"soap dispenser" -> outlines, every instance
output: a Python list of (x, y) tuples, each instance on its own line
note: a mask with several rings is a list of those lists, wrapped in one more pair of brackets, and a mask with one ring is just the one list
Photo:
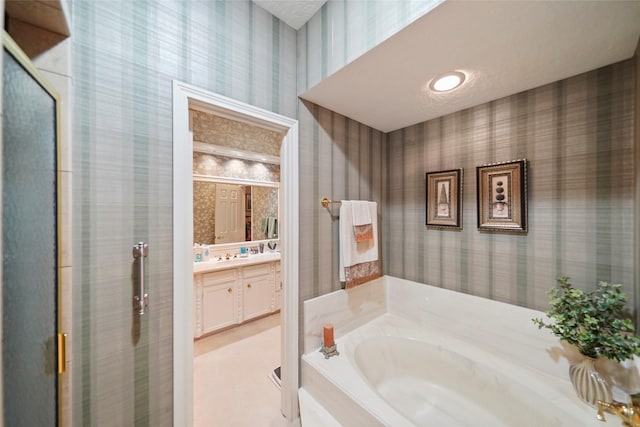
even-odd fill
[(202, 262), (208, 262), (210, 259), (210, 249), (208, 245), (201, 244), (202, 254)]
[(203, 258), (203, 252), (202, 248), (199, 244), (195, 243), (193, 249), (193, 260), (195, 263), (202, 262)]

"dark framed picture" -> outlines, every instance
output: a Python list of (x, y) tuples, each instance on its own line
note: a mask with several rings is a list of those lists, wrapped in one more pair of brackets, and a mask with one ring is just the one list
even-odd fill
[(476, 167), (477, 177), (477, 207), (478, 229), (482, 231), (497, 231), (519, 233), (527, 233), (527, 159), (485, 165)]
[(426, 172), (426, 228), (437, 229), (462, 230), (462, 191), (463, 169), (454, 169), (445, 171), (431, 172)]

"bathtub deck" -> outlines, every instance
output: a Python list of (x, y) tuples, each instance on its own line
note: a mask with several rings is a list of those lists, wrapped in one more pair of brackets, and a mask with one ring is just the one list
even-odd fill
[[(469, 375), (485, 381), (476, 387), (482, 394), (469, 394), (466, 388), (450, 387), (447, 378), (438, 380), (441, 388), (478, 400), (478, 414), (498, 419), (488, 424), (512, 427), (538, 426), (541, 419), (545, 427), (591, 427), (620, 426), (619, 421), (611, 414), (604, 423), (596, 420), (596, 410), (581, 402), (576, 396), (568, 379), (568, 353), (564, 353), (557, 339), (533, 326), (531, 318), (545, 315), (541, 312), (386, 276), (384, 280), (366, 284), (357, 292), (336, 291), (313, 301), (305, 301), (305, 351), (301, 363), (301, 386), (338, 424), (321, 425), (414, 427), (419, 426), (456, 427), (475, 426), (481, 417), (469, 416), (434, 406), (426, 417), (417, 417), (412, 411), (422, 412), (433, 396), (433, 389), (420, 384), (416, 393), (424, 398), (414, 408), (404, 411), (406, 417), (399, 411), (406, 402), (392, 402), (384, 399), (384, 381), (376, 385), (379, 375), (397, 359), (402, 366), (412, 365), (409, 371), (414, 376), (413, 367), (427, 361), (423, 356), (413, 355), (409, 359), (391, 355), (389, 360), (382, 358), (366, 371), (361, 370), (368, 360), (386, 352), (388, 344), (362, 347), (359, 358), (355, 357), (356, 349), (364, 340), (377, 337), (395, 337), (406, 340), (419, 340), (430, 345), (433, 351), (454, 351), (448, 360), (459, 359), (460, 366), (471, 366)], [(318, 351), (322, 321), (335, 324), (339, 356), (325, 359)], [(396, 386), (395, 397), (399, 385), (392, 382), (408, 372), (401, 371), (399, 376), (388, 379)], [(514, 398), (510, 394), (516, 393), (516, 407), (507, 403)]]

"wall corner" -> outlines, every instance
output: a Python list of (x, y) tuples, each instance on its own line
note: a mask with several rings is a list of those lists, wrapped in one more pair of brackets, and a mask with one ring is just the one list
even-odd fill
[(635, 308), (635, 319), (636, 333), (640, 333), (640, 234), (640, 40), (639, 38), (634, 57), (635, 67), (635, 79), (634, 128), (634, 168), (635, 172), (634, 187), (634, 290), (635, 288), (633, 306)]

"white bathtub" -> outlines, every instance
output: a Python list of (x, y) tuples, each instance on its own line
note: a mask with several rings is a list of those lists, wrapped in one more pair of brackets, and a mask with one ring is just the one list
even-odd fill
[[(481, 426), (504, 427), (576, 426), (581, 423), (548, 400), (557, 395), (557, 391), (541, 387), (540, 381), (507, 361), (485, 353), (448, 337), (426, 330), (392, 315), (386, 315), (347, 336), (342, 341), (343, 351), (356, 370), (381, 399), (410, 422), (406, 425), (427, 426)], [(533, 391), (532, 381), (536, 383), (537, 390)]]
[[(316, 349), (302, 356), (302, 387), (344, 427), (370, 427), (375, 426), (406, 427), (421, 426), (444, 427), (472, 426), (491, 427), (618, 426), (619, 422), (611, 414), (605, 424), (596, 420), (595, 411), (578, 400), (567, 378), (556, 376), (554, 361), (549, 368), (535, 359), (540, 343), (531, 344), (528, 350), (534, 356), (522, 361), (518, 360), (517, 342), (501, 351), (505, 342), (497, 338), (486, 346), (482, 344), (488, 337), (481, 327), (470, 330), (462, 321), (455, 325), (446, 319), (447, 309), (439, 313), (421, 311), (420, 321), (405, 318), (406, 312), (397, 313), (387, 305), (385, 312), (371, 319), (369, 314), (364, 323), (340, 334), (336, 341), (340, 355), (327, 359)], [(362, 306), (351, 299), (348, 304), (352, 310)], [(539, 357), (552, 359), (549, 354), (542, 352)], [(432, 302), (438, 299), (432, 294), (426, 299)], [(487, 317), (485, 322), (491, 325), (491, 319)], [(520, 334), (526, 340), (527, 331)]]

